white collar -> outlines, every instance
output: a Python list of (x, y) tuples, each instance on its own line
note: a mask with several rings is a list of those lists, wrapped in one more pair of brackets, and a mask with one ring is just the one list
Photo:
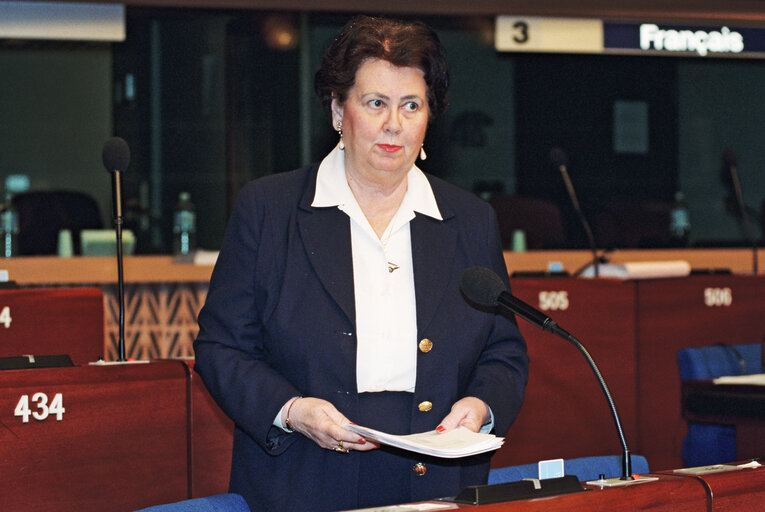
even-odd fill
[[(355, 207), (357, 203), (347, 182), (345, 171), (344, 151), (336, 147), (321, 161), (317, 174), (316, 190), (311, 207), (326, 207), (337, 206), (344, 210), (346, 206)], [(407, 189), (403, 200), (400, 209), (421, 213), (438, 220), (443, 220), (427, 176), (414, 164), (407, 174)]]

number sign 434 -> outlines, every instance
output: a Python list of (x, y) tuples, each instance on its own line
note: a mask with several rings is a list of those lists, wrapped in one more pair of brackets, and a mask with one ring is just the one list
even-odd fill
[(62, 421), (65, 410), (63, 403), (63, 397), (61, 393), (56, 393), (50, 401), (48, 395), (38, 391), (31, 396), (25, 394), (21, 396), (14, 411), (14, 415), (22, 418), (23, 423), (29, 423), (30, 416), (36, 420), (41, 421), (48, 419), (51, 415), (55, 416), (57, 421)]

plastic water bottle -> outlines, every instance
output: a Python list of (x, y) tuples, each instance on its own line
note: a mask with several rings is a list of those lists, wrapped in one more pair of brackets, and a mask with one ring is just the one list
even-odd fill
[(674, 197), (674, 203), (670, 213), (670, 235), (673, 245), (678, 246), (687, 246), (689, 242), (691, 227), (690, 218), (687, 206), (683, 192), (677, 191)]
[(6, 194), (6, 200), (4, 204), (0, 205), (0, 257), (7, 258), (18, 255), (18, 241), (19, 227), (18, 214), (12, 204), (10, 194)]
[(196, 216), (194, 206), (190, 200), (190, 194), (187, 192), (180, 192), (174, 215), (173, 240), (173, 250), (175, 255), (188, 254), (196, 248)]

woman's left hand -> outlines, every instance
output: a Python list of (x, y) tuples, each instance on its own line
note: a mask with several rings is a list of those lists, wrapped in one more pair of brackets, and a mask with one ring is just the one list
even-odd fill
[(489, 417), (489, 413), (488, 406), (481, 400), (475, 397), (465, 397), (456, 402), (452, 407), (450, 412), (441, 422), (439, 426), (436, 430), (440, 433), (447, 432), (459, 426), (462, 426), (474, 432), (478, 432)]

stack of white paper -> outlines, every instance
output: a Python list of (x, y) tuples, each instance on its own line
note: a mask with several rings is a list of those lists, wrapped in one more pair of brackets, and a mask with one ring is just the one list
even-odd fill
[(724, 376), (714, 379), (714, 384), (752, 385), (758, 385), (765, 386), (765, 374), (750, 374), (748, 375)]
[(439, 433), (432, 431), (408, 435), (393, 435), (357, 425), (350, 424), (345, 427), (371, 441), (418, 453), (444, 458), (458, 458), (482, 453), (495, 450), (501, 447), (504, 442), (504, 438), (489, 434), (475, 433), (463, 427), (459, 427), (446, 433)]

